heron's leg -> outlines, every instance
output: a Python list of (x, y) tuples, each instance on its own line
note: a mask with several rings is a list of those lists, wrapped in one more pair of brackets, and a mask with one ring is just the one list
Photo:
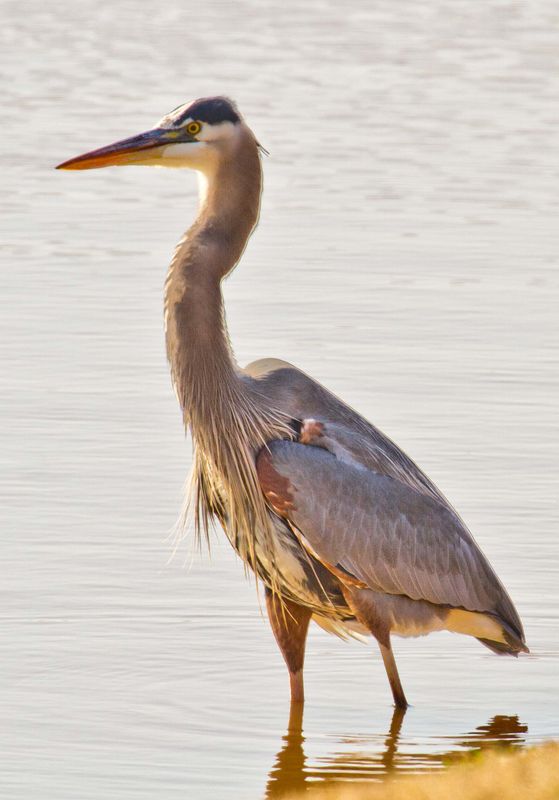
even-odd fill
[(307, 632), (312, 613), (310, 609), (285, 599), (281, 600), (277, 595), (266, 589), (266, 601), (268, 614), (273, 633), (289, 671), (291, 694), (291, 701), (300, 703), (304, 702), (303, 670)]
[(389, 637), (386, 637), (386, 644), (379, 640), (378, 641), (384, 664), (390, 684), (396, 708), (405, 710), (408, 706), (397, 668)]
[(399, 676), (390, 641), (390, 623), (382, 606), (375, 597), (375, 593), (366, 589), (357, 588), (352, 586), (342, 585), (342, 591), (347, 602), (359, 621), (363, 623), (378, 641), (396, 707), (405, 710), (408, 705)]

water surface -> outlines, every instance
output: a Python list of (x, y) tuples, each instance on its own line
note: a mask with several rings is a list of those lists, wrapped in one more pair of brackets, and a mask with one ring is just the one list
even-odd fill
[[(271, 2), (165, 4), (149, 11), (131, 2), (2, 3), (3, 97), (1, 329), (2, 463), (1, 789), (5, 798), (277, 798), (288, 788), (336, 780), (380, 780), (387, 772), (435, 769), (465, 751), (502, 743), (517, 747), (559, 734), (557, 680), (559, 662), (557, 332), (559, 35), (555, 3), (357, 2), (346, 8), (321, 0), (280, 9)], [(163, 279), (172, 248), (196, 209), (195, 180), (187, 173), (143, 169), (56, 174), (52, 165), (79, 152), (140, 131), (187, 98), (218, 92), (234, 96), (271, 155), (265, 162), (266, 183), (261, 225), (226, 291), (229, 325), (239, 361), (274, 355), (294, 362), (348, 400), (411, 454), (459, 509), (514, 597), (533, 655), (516, 660), (495, 657), (472, 640), (445, 634), (394, 643), (402, 678), (413, 705), (403, 720), (393, 717), (384, 669), (373, 645), (345, 644), (312, 629), (308, 645), (306, 719), (288, 722), (287, 679), (255, 592), (222, 536), (216, 533), (211, 560), (182, 544), (173, 560), (171, 541), (191, 458), (165, 364), (161, 304)]]

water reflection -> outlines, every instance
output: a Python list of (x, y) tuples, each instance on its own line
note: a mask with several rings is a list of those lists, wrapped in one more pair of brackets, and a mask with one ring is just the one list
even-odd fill
[(305, 738), (303, 734), (303, 708), (294, 704), (290, 710), (290, 715), (286, 734), (269, 775), (265, 796), (269, 800), (284, 797), (295, 791), (306, 791), (313, 785), (333, 785), (342, 781), (363, 782), (377, 781), (391, 772), (419, 772), (443, 766), (461, 757), (465, 754), (497, 746), (510, 746), (523, 744), (529, 728), (516, 716), (496, 715), (486, 723), (459, 737), (449, 737), (449, 748), (442, 746), (438, 752), (422, 752), (415, 741), (407, 741), (401, 734), (405, 712), (398, 709), (394, 711), (389, 729), (385, 736), (355, 737), (344, 737), (344, 744), (359, 746), (358, 750), (351, 752), (335, 753), (318, 764), (308, 765), (304, 747)]

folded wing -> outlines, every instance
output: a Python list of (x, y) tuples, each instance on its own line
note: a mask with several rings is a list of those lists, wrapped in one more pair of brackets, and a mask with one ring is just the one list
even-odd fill
[(275, 441), (259, 454), (257, 467), (263, 490), (274, 510), (291, 524), (302, 544), (337, 574), (347, 577), (348, 582), (375, 590), (441, 605), (492, 614), (498, 617), (520, 641), (524, 641), (521, 622), (509, 596), (472, 536), (453, 510), (438, 500), (390, 477), (343, 462), (325, 449), (284, 441)]

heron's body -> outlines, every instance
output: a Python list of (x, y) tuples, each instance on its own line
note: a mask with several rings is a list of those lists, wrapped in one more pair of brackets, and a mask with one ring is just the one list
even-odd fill
[(176, 249), (165, 285), (165, 311), (167, 350), (176, 391), (195, 446), (193, 484), (199, 529), (218, 518), (237, 552), (266, 585), (270, 622), (289, 669), (293, 700), (303, 698), (302, 672), (306, 634), (310, 618), (334, 632), (368, 631), (378, 639), (396, 703), (406, 705), (390, 645), (390, 633), (415, 636), (444, 629), (472, 635), (497, 652), (514, 654), (526, 649), (522, 626), (510, 598), (458, 515), (424, 473), (387, 437), (329, 391), (295, 367), (275, 359), (264, 359), (241, 369), (233, 359), (225, 324), (221, 283), (239, 259), (258, 218), (261, 192), (261, 168), (258, 144), (232, 104), (220, 97), (178, 108), (151, 132), (69, 161), (63, 166), (76, 169), (130, 162), (192, 167), (204, 175), (200, 214)]

